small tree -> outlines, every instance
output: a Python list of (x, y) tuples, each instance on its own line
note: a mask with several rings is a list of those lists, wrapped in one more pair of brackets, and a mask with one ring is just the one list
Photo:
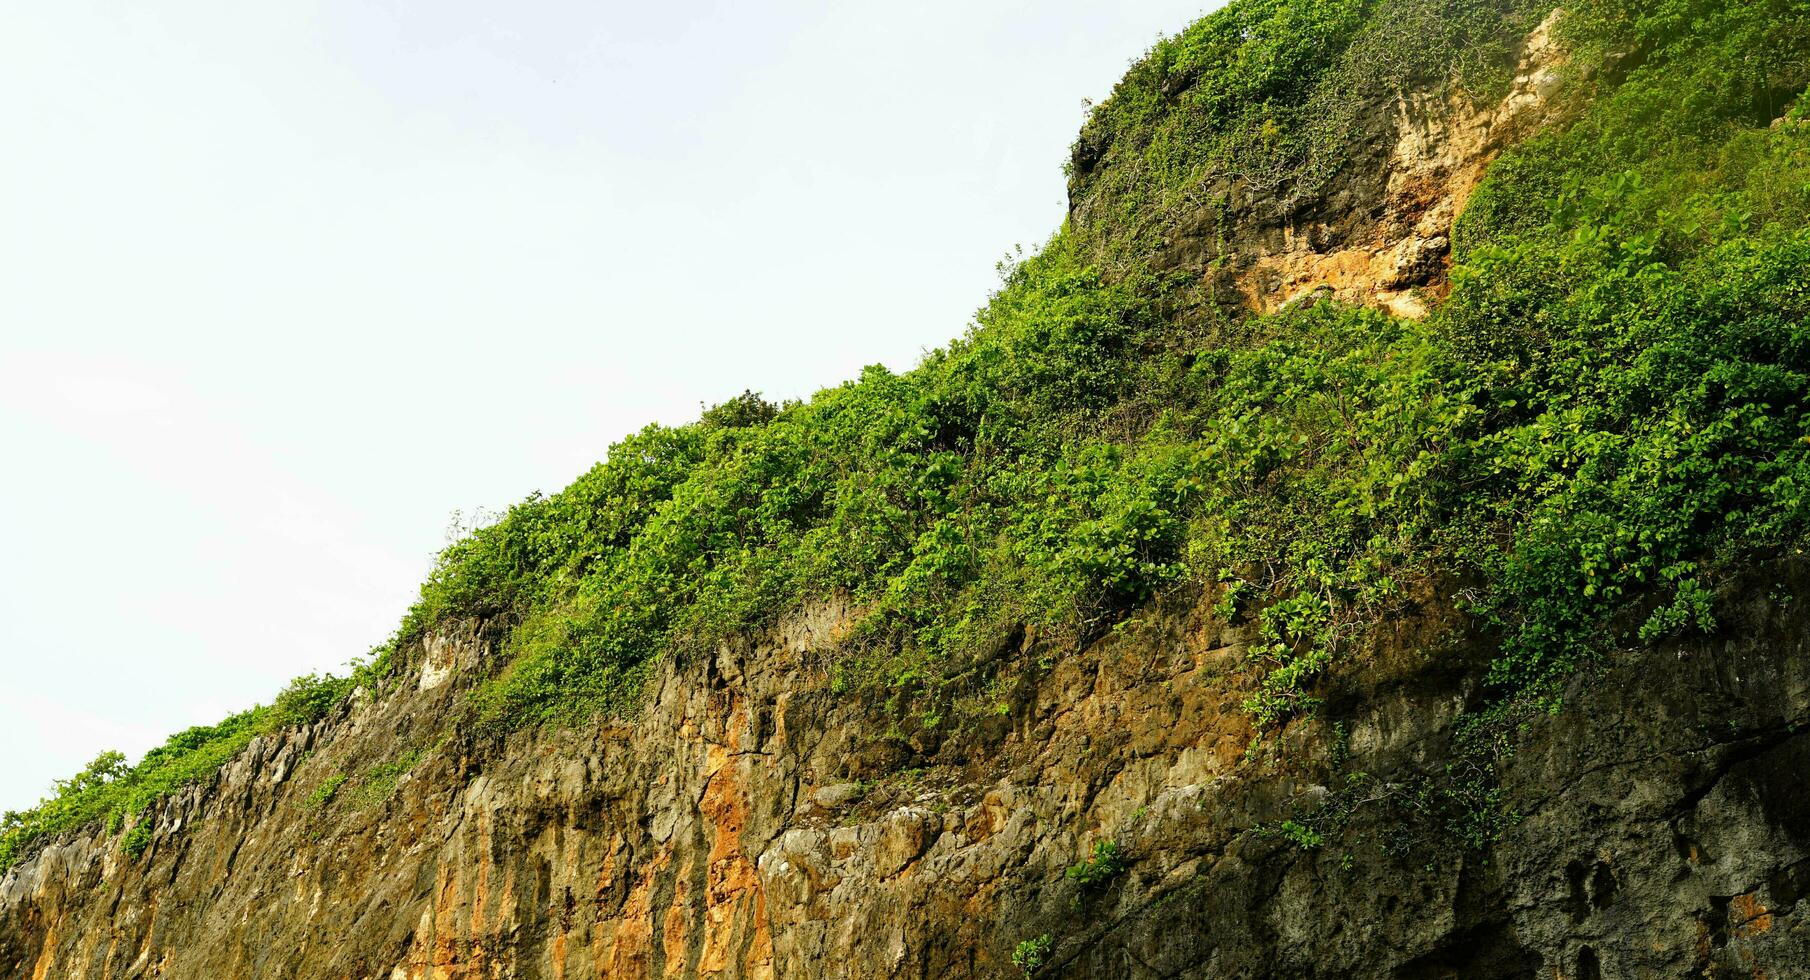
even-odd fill
[(125, 776), (129, 771), (124, 754), (118, 751), (109, 750), (101, 753), (83, 770), (72, 777), (55, 781), (56, 794), (59, 799), (75, 796)]

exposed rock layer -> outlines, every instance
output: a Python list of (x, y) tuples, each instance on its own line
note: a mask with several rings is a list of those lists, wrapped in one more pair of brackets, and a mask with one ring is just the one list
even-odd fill
[[(1201, 273), (1216, 300), (1267, 312), (1318, 295), (1420, 318), (1445, 291), (1452, 227), (1490, 164), (1506, 149), (1564, 115), (1567, 106), (1559, 96), (1568, 58), (1555, 33), (1563, 12), (1556, 9), (1523, 40), (1507, 91), (1500, 99), (1483, 99), (1440, 81), (1361, 105), (1343, 136), (1347, 155), (1330, 179), (1302, 187), (1255, 188), (1229, 175), (1210, 181), (1201, 193), (1214, 200), (1181, 207), (1152, 246), (1158, 268)], [(1103, 151), (1084, 139), (1077, 145), (1071, 185), (1071, 220), (1080, 225), (1111, 224), (1112, 201), (1103, 199), (1090, 168)]]
[[(929, 729), (899, 742), (866, 738), (886, 723), (832, 691), (818, 658), (834, 616), (798, 623), (760, 643), (668, 668), (638, 725), (484, 743), (449, 732), (450, 706), (487, 651), (476, 632), (443, 635), (416, 652), (407, 684), (305, 730), (256, 743), (217, 778), (158, 807), (151, 849), (135, 861), (103, 834), (57, 842), (6, 875), (0, 886), (0, 977), (174, 978), (941, 977), (1009, 976), (1016, 942), (1048, 933), (1045, 975), (1087, 977), (1552, 977), (1786, 976), (1810, 958), (1810, 923), (1797, 909), (1810, 884), (1810, 737), (1810, 615), (1754, 598), (1725, 638), (1616, 656), (1604, 675), (1580, 679), (1563, 713), (1536, 716), (1504, 778), (1524, 817), (1487, 851), (1468, 850), (1419, 814), (1412, 788), (1451, 762), (1452, 722), (1475, 696), (1476, 654), (1439, 642), (1448, 624), (1405, 614), (1362, 669), (1334, 678), (1327, 720), (1301, 724), (1250, 756), (1241, 633), (1182, 609), (1050, 664), (1035, 638), (1002, 653), (998, 716), (940, 744)], [(1117, 842), (1129, 867), (1104, 886), (1086, 890), (1063, 873), (1104, 839)], [(1316, 848), (1303, 848), (1273, 828), (1338, 804), (1349, 816)], [(421, 754), (391, 792), (362, 774)], [(310, 800), (336, 774), (354, 775), (328, 803)], [(1361, 793), (1337, 792), (1362, 771)]]

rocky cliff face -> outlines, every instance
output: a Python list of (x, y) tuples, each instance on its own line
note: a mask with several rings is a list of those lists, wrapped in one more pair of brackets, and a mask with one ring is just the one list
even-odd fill
[[(1404, 613), (1364, 668), (1332, 679), (1328, 711), (1251, 753), (1243, 634), (1201, 609), (1174, 609), (1053, 664), (1035, 636), (1000, 652), (1013, 678), (994, 722), (942, 740), (933, 729), (875, 737), (889, 722), (835, 694), (821, 662), (838, 617), (825, 609), (753, 644), (668, 668), (635, 724), (485, 743), (447, 724), (459, 691), (488, 655), (480, 631), (447, 632), (414, 650), (406, 683), (285, 738), (260, 740), (218, 776), (157, 808), (151, 847), (136, 861), (100, 832), (58, 842), (7, 874), (0, 888), (0, 975), (19, 977), (475, 978), (1012, 976), (1018, 943), (1050, 936), (1039, 975), (1087, 977), (1786, 977), (1810, 958), (1810, 924), (1797, 909), (1810, 884), (1810, 730), (1810, 621), (1777, 591), (1748, 601), (1730, 634), (1690, 645), (1624, 652), (1577, 685), (1563, 713), (1534, 715), (1500, 781), (1521, 815), (1491, 847), (1470, 850), (1433, 816), (1436, 787), (1452, 776), (1454, 721), (1477, 693), (1478, 655), (1432, 613)], [(1109, 840), (1120, 855), (1093, 884), (1066, 873)]]
[(1499, 101), (1477, 104), (1454, 93), (1410, 92), (1401, 94), (1393, 104), (1375, 106), (1365, 124), (1380, 136), (1343, 186), (1286, 221), (1278, 221), (1258, 247), (1233, 256), (1237, 291), (1247, 305), (1269, 310), (1321, 291), (1341, 301), (1382, 307), (1402, 316), (1425, 317), (1429, 299), (1442, 293), (1453, 223), (1489, 165), (1502, 150), (1547, 124), (1560, 108), (1553, 99), (1566, 58), (1553, 33), (1562, 12), (1556, 10), (1525, 40), (1509, 92)]
[[(1406, 605), (1322, 683), (1323, 710), (1259, 740), (1243, 703), (1255, 687), (1252, 623), (1219, 618), (1210, 593), (1156, 607), (1079, 651), (1026, 630), (976, 665), (961, 724), (941, 723), (840, 692), (831, 667), (848, 611), (815, 606), (756, 638), (660, 666), (647, 702), (632, 717), (573, 730), (490, 735), (470, 724), (464, 695), (498, 668), (499, 623), (463, 622), (402, 651), (403, 670), (382, 689), (361, 691), (316, 725), (260, 738), (215, 776), (149, 811), (150, 846), (133, 858), (101, 827), (51, 842), (0, 877), (0, 978), (189, 978), (974, 977), (1159, 977), (1568, 978), (1810, 975), (1810, 923), (1798, 905), (1810, 890), (1810, 645), (1810, 570), (1788, 566), (1729, 587), (1724, 630), (1712, 638), (1619, 651), (1571, 683), (1561, 712), (1529, 707), (1491, 729), (1474, 724), (1491, 647), (1436, 588)], [(1511, 94), (1482, 108), (1430, 93), (1375, 108), (1368, 162), (1321, 200), (1241, 202), (1229, 235), (1220, 208), (1180, 223), (1164, 260), (1173, 267), (1216, 268), (1255, 307), (1273, 307), (1318, 291), (1415, 314), (1439, 288), (1453, 219), (1494, 154), (1554, 115), (1551, 81), (1562, 62), (1547, 21), (1526, 43)], [(1478, 799), (1506, 802), (1513, 819), (1487, 829), (1466, 825)]]
[[(1499, 98), (1480, 98), (1441, 81), (1397, 90), (1354, 111), (1340, 135), (1349, 158), (1328, 179), (1274, 187), (1227, 175), (1212, 181), (1153, 244), (1158, 265), (1174, 271), (1203, 272), (1219, 301), (1268, 312), (1315, 295), (1387, 309), (1398, 315), (1420, 318), (1443, 292), (1453, 224), (1490, 163), (1505, 149), (1564, 115), (1564, 104), (1555, 98), (1569, 58), (1554, 34), (1564, 12), (1555, 9), (1520, 43), (1506, 93)], [(1072, 164), (1070, 220), (1082, 225), (1111, 224), (1112, 202), (1093, 179), (1103, 148), (1091, 146), (1085, 131)]]

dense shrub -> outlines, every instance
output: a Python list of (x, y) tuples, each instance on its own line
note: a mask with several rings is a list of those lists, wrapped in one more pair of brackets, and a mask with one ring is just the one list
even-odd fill
[[(135, 765), (128, 765), (122, 753), (106, 752), (71, 779), (57, 781), (52, 794), (33, 809), (0, 815), (0, 870), (18, 861), (38, 840), (100, 821), (109, 833), (119, 833), (128, 821), (144, 816), (152, 804), (183, 786), (211, 779), (222, 765), (238, 754), (254, 737), (319, 720), (358, 684), (377, 684), (388, 674), (393, 660), (387, 648), (371, 660), (356, 660), (350, 678), (311, 674), (291, 681), (269, 707), (255, 707), (211, 726), (194, 726), (172, 736), (162, 745), (151, 750)], [(152, 828), (149, 819), (138, 819), (120, 840), (121, 849), (136, 858), (149, 845)]]
[[(257, 708), (231, 717), (215, 726), (195, 726), (171, 737), (164, 745), (151, 750), (136, 766), (127, 767), (123, 756), (116, 752), (104, 753), (74, 778), (57, 782), (53, 795), (28, 812), (7, 812), (0, 820), (0, 868), (19, 860), (27, 848), (42, 837), (103, 820), (111, 833), (119, 831), (127, 818), (143, 813), (153, 802), (191, 781), (210, 777), (222, 764), (233, 756), (269, 721), (270, 708)], [(141, 851), (148, 842), (149, 826), (142, 823), (122, 845), (130, 853)]]
[(1138, 267), (1188, 213), (1224, 205), (1230, 196), (1274, 195), (1283, 205), (1315, 195), (1365, 151), (1374, 127), (1363, 122), (1365, 114), (1389, 116), (1403, 92), (1448, 86), (1478, 99), (1496, 96), (1511, 78), (1517, 43), (1551, 6), (1538, 0), (1247, 0), (1229, 4), (1173, 37), (1162, 40), (1120, 80), (1109, 99), (1094, 107), (1075, 146), (1070, 193), (1090, 203), (1090, 224), (1071, 230), (1092, 256), (1116, 270)]
[(309, 674), (293, 679), (277, 696), (271, 708), (271, 720), (279, 726), (298, 726), (310, 724), (323, 718), (354, 687), (352, 678), (338, 678), (332, 675)]
[(1068, 867), (1065, 871), (1065, 877), (1079, 886), (1084, 892), (1102, 889), (1126, 870), (1126, 864), (1116, 841), (1097, 841), (1089, 858)]
[[(619, 702), (661, 652), (716, 643), (812, 596), (837, 594), (868, 611), (854, 642), (918, 651), (904, 672), (921, 681), (925, 662), (959, 664), (1021, 623), (1080, 640), (1177, 584), (1220, 588), (1226, 613), (1255, 615), (1266, 682), (1249, 707), (1268, 723), (1313, 706), (1312, 679), (1435, 566), (1505, 638), (1495, 680), (1525, 690), (1563, 674), (1630, 602), (1650, 603), (1636, 630), (1645, 637), (1709, 624), (1715, 559), (1780, 547), (1802, 531), (1799, 501), (1805, 137), (1797, 126), (1768, 128), (1780, 93), (1804, 90), (1806, 50), (1802, 4), (1579, 3), (1564, 28), (1579, 56), (1633, 68), (1574, 78), (1576, 92), (1597, 94), (1571, 124), (1506, 156), (1463, 224), (1452, 300), (1424, 324), (1329, 305), (1181, 329), (1161, 312), (1174, 281), (1142, 270), (1127, 238), (1105, 270), (1089, 257), (1119, 232), (1162, 227), (1174, 198), (1257, 136), (1280, 143), (1347, 115), (1382, 87), (1446, 78), (1479, 93), (1500, 87), (1512, 44), (1544, 12), (1538, 4), (1396, 0), (1308, 5), (1267, 0), (1234, 4), (1157, 46), (1094, 113), (1081, 142), (1112, 164), (1097, 179), (1122, 182), (1121, 214), (1057, 236), (1040, 253), (1013, 265), (969, 334), (903, 376), (877, 368), (806, 403), (775, 408), (745, 394), (692, 427), (644, 431), (562, 494), (530, 501), (448, 552), (410, 621), (415, 629), (449, 613), (516, 616), (513, 667), (484, 694), (488, 718), (504, 726), (585, 714)], [(1277, 158), (1295, 179), (1311, 177), (1312, 139)]]

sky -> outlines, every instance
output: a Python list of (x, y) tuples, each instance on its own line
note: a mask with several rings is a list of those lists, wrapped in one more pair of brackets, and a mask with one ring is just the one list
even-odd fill
[(8, 4), (0, 46), (0, 594), (0, 810), (27, 807), (106, 748), (137, 756), (174, 732), (268, 700), (291, 676), (337, 668), (389, 636), (445, 541), (450, 517), (560, 488), (647, 422), (680, 423), (748, 387), (774, 398), (807, 397), (877, 362), (901, 370), (966, 328), (1009, 249), (1042, 243), (1065, 214), (1062, 163), (1090, 99), (1103, 99), (1130, 60), (1216, 1), (978, 0), (648, 3), (442, 0), (161, 0)]

